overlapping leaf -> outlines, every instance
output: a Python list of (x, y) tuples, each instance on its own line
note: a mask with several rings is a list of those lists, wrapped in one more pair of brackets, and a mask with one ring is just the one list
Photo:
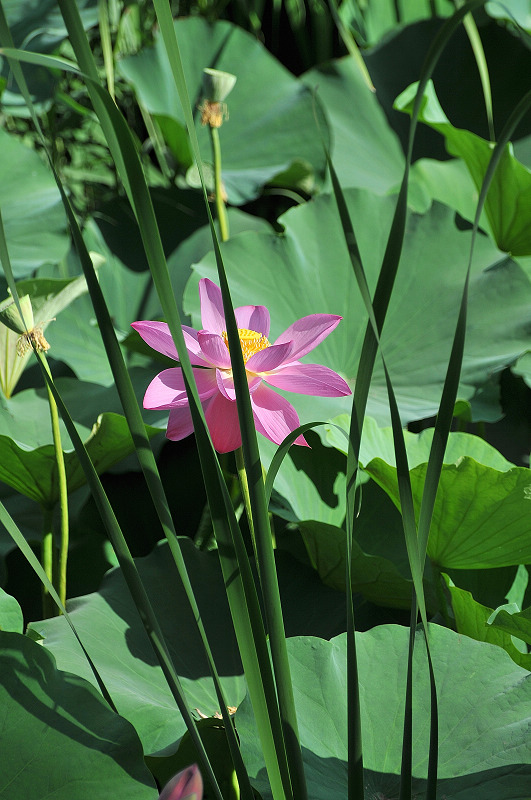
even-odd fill
[[(47, 507), (53, 507), (59, 499), (59, 483), (55, 453), (53, 445), (46, 445), (33, 449), (26, 449), (8, 436), (0, 436), (0, 479), (26, 496)], [(107, 412), (99, 415), (85, 444), (94, 466), (99, 474), (134, 451), (134, 445), (124, 416)], [(85, 476), (75, 452), (69, 450), (64, 457), (68, 492), (74, 491), (85, 484)], [(152, 436), (159, 434), (161, 429), (149, 427), (147, 432)]]
[[(119, 571), (114, 569), (107, 576), (99, 592), (74, 600), (70, 605), (70, 614), (120, 713), (132, 722), (140, 735), (146, 753), (171, 752), (186, 728), (172, 698), (159, 666), (155, 663), (149, 643)], [(148, 558), (136, 560), (139, 570), (154, 604), (191, 708), (211, 717), (219, 709), (195, 623), (178, 580), (167, 545), (161, 543)], [(229, 704), (237, 706), (246, 693), (217, 553), (198, 551), (189, 539), (181, 539), (181, 547), (203, 620)], [(321, 635), (333, 635), (343, 620), (343, 597), (321, 585), (313, 573), (284, 554), (280, 554), (279, 571), (283, 594), (288, 632), (294, 634), (311, 630)], [(31, 628), (45, 637), (43, 645), (53, 652), (60, 667), (93, 681), (88, 665), (64, 619), (56, 618), (48, 621), (32, 623)], [(307, 600), (301, 613), (300, 597)]]
[[(528, 563), (531, 559), (528, 520), (531, 497), (530, 474), (527, 468), (514, 467), (494, 448), (479, 437), (462, 433), (450, 433), (440, 480), (428, 545), (428, 557), (441, 567), (460, 569), (478, 569)], [(391, 429), (380, 429), (370, 420), (366, 420), (360, 458), (365, 470), (387, 493), (396, 505), (400, 505)], [(427, 429), (419, 435), (405, 432), (413, 498), (417, 515), (420, 507), (428, 456), (434, 429)], [(339, 448), (345, 447), (343, 442), (331, 427), (327, 437)]]
[[(439, 792), (448, 800), (476, 796), (491, 800), (524, 800), (531, 773), (527, 718), (531, 712), (531, 684), (526, 678), (527, 672), (514, 664), (501, 648), (460, 636), (448, 629), (430, 625), (430, 644), (438, 688), (439, 716)], [(316, 800), (339, 800), (347, 795), (347, 707), (344, 700), (346, 683), (346, 637), (342, 635), (329, 641), (300, 636), (288, 642), (304, 760), (310, 796)], [(397, 626), (381, 626), (357, 635), (366, 791), (370, 799), (396, 796), (400, 781), (403, 702), (406, 673), (408, 630)], [(418, 646), (414, 658), (413, 792), (422, 796), (425, 790), (429, 729), (426, 703), (430, 701), (424, 647)], [(264, 800), (269, 800), (271, 795), (253, 727), (252, 715), (247, 698), (237, 711), (236, 721), (247, 766), (254, 783)]]
[(377, 194), (384, 194), (400, 184), (404, 167), (404, 157), (398, 138), (389, 125), (376, 95), (370, 92), (352, 58), (345, 57), (320, 66), (304, 74), (301, 78), (309, 88), (315, 91), (325, 110), (331, 133), (331, 152), (336, 170), (340, 176), (342, 188), (356, 187), (369, 189)]
[[(86, 281), (83, 277), (61, 280), (47, 279), (28, 279), (17, 283), (18, 296), (29, 295), (31, 302), (35, 324), (44, 332), (51, 323), (56, 321), (56, 316), (78, 297), (87, 291)], [(32, 350), (28, 347), (26, 352), (22, 355), (17, 352), (17, 347), (19, 336), (4, 325), (0, 323), (0, 385), (5, 396), (10, 397), (25, 367), (32, 356)]]
[[(356, 373), (365, 325), (365, 312), (350, 265), (334, 201), (329, 196), (321, 196), (312, 203), (289, 211), (279, 219), (286, 229), (283, 235), (242, 234), (224, 245), (223, 253), (235, 305), (263, 304), (269, 307), (272, 321), (271, 341), (299, 317), (321, 312), (336, 313), (345, 317), (338, 328), (312, 354), (312, 359), (328, 366), (352, 382)], [(425, 216), (410, 215), (399, 272), (381, 340), (404, 422), (429, 416), (437, 412), (455, 325), (455, 310), (459, 305), (471, 234), (457, 230), (451, 210), (435, 203)], [(492, 374), (518, 357), (528, 346), (526, 304), (531, 301), (531, 283), (520, 267), (501, 253), (483, 236), (476, 244), (472, 270), (468, 331), (460, 397), (470, 399)], [(374, 288), (394, 207), (394, 199), (350, 189), (345, 194), (356, 229), (369, 284)], [(349, 398), (317, 398), (290, 394), (290, 399), (298, 410), (302, 422), (328, 418), (350, 410)], [(388, 421), (387, 396), (382, 367), (376, 367), (368, 403), (368, 413), (382, 423)], [(216, 281), (215, 261), (210, 256), (194, 267), (196, 275), (185, 291), (185, 310), (193, 314), (194, 324), (198, 324), (197, 280), (204, 275)], [(491, 418), (499, 417), (499, 408), (490, 409)]]
[[(52, 508), (58, 498), (58, 482), (47, 395), (44, 390), (27, 389), (4, 401), (0, 421), (0, 480), (37, 502)], [(102, 472), (134, 451), (134, 445), (125, 418), (118, 413), (121, 409), (115, 387), (108, 388), (64, 377), (57, 382), (85, 441), (97, 470)], [(68, 491), (73, 491), (85, 484), (85, 478), (64, 425), (60, 422), (61, 434), (67, 472)], [(132, 375), (140, 399), (145, 385), (145, 371), (132, 370)], [(158, 435), (160, 427), (151, 425), (146, 427), (150, 436)]]
[[(475, 601), (471, 593), (457, 587), (445, 576), (446, 581), (457, 632), (463, 634), (479, 641), (489, 642), (497, 645), (504, 649), (518, 665), (528, 670), (531, 670), (531, 655), (525, 652), (525, 647), (519, 650), (512, 641), (511, 630), (515, 632), (519, 629), (518, 618), (513, 620), (513, 615), (500, 611), (500, 623), (496, 625), (487, 624), (493, 615), (493, 610)], [(509, 624), (504, 625), (502, 621), (509, 619)]]
[[(210, 24), (200, 17), (176, 19), (175, 25), (189, 94), (195, 107), (201, 102), (202, 71), (206, 66), (236, 74), (237, 82), (228, 99), (230, 118), (221, 129), (220, 135), (223, 158), (223, 180), (231, 204), (240, 204), (256, 197), (263, 185), (279, 174), (286, 172), (294, 161), (306, 163), (310, 183), (321, 180), (324, 170), (324, 155), (315, 121), (311, 92), (284, 69), (252, 36), (223, 20)], [(139, 102), (158, 121), (167, 142), (178, 162), (188, 168), (192, 162), (190, 147), (184, 125), (184, 115), (163, 44), (159, 38), (154, 48), (144, 50), (134, 57), (123, 59), (119, 71), (135, 89)], [(211, 162), (211, 147), (206, 129), (199, 127), (198, 134), (203, 162)]]
[[(486, 198), (485, 211), (494, 237), (499, 248), (516, 256), (531, 255), (531, 236), (530, 232), (531, 214), (531, 172), (513, 156), (512, 145), (507, 145)], [(469, 131), (456, 128), (450, 123), (439, 103), (432, 84), (430, 84), (423, 102), (420, 119), (441, 133), (445, 138), (448, 151), (464, 160), (479, 192), (492, 153), (493, 145)], [(401, 110), (411, 112), (417, 85), (413, 85), (400, 95), (395, 104)]]

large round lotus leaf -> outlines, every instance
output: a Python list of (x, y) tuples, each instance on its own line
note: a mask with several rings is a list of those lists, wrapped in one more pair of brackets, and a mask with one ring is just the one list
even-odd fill
[[(409, 564), (400, 514), (392, 500), (373, 480), (362, 485), (360, 509), (355, 522), (354, 531), (352, 571), (352, 589), (378, 605), (403, 608), (410, 608), (412, 589)], [(299, 523), (299, 528), (312, 564), (326, 585), (345, 591), (346, 534), (344, 529), (308, 514), (307, 518)], [(452, 577), (457, 584), (472, 593), (476, 600), (492, 608), (502, 603), (513, 582), (515, 571), (511, 566), (485, 569), (453, 570)], [(427, 607), (435, 613), (439, 606), (432, 583), (425, 578), (424, 587)], [(462, 537), (456, 537), (455, 550), (465, 550), (469, 538), (476, 543), (468, 525)], [(482, 552), (506, 556), (509, 551), (507, 536), (503, 550), (484, 546)], [(282, 484), (278, 488), (286, 498), (291, 497), (297, 489)], [(438, 541), (444, 541), (444, 529)], [(430, 541), (430, 548), (436, 544)]]
[[(439, 765), (438, 796), (451, 800), (480, 797), (484, 800), (526, 800), (531, 779), (531, 752), (529, 748), (529, 717), (531, 713), (531, 682), (526, 680), (527, 672), (514, 664), (508, 655), (499, 647), (470, 639), (438, 626), (430, 624), (430, 644), (438, 692), (439, 716)], [(347, 795), (347, 760), (346, 635), (328, 641), (307, 637), (298, 637), (287, 641), (298, 722), (309, 795), (314, 800), (343, 800)], [(398, 797), (408, 644), (408, 629), (387, 624), (357, 635), (366, 798)], [(424, 642), (418, 634), (414, 657), (413, 730), (413, 796), (425, 796), (429, 732), (429, 682)], [(248, 699), (237, 710), (236, 723), (245, 762), (253, 782), (264, 800), (272, 798)]]
[[(225, 21), (210, 24), (200, 17), (176, 19), (175, 26), (191, 104), (198, 121), (198, 135), (203, 162), (212, 162), (210, 137), (207, 128), (200, 127), (197, 106), (201, 103), (203, 68), (213, 68), (234, 74), (238, 80), (226, 100), (230, 116), (220, 129), (224, 184), (231, 204), (240, 204), (256, 197), (263, 185), (277, 175), (286, 171), (294, 161), (308, 165), (310, 176), (319, 179), (324, 172), (325, 159), (320, 136), (315, 120), (312, 92), (285, 69), (253, 36)], [(157, 118), (168, 143), (180, 163), (188, 167), (192, 162), (189, 143), (184, 130), (184, 115), (162, 40), (158, 38), (155, 46), (119, 62), (120, 73), (134, 88), (141, 105)]]
[(369, 90), (353, 59), (349, 56), (317, 67), (304, 74), (301, 79), (313, 90), (317, 88), (317, 96), (321, 101), (330, 125), (332, 158), (336, 171), (340, 177), (342, 187), (358, 187), (370, 189), (378, 194), (385, 194), (401, 183), (404, 167), (404, 157), (398, 138), (389, 125), (376, 95)]
[[(70, 601), (69, 611), (80, 637), (96, 665), (120, 713), (132, 722), (139, 734), (147, 754), (171, 750), (185, 731), (185, 726), (161, 671), (119, 570), (108, 573), (99, 592)], [(137, 559), (137, 565), (160, 622), (191, 710), (199, 709), (202, 714), (212, 717), (219, 707), (197, 630), (167, 544), (160, 544), (147, 558)], [(188, 538), (180, 540), (188, 571), (226, 696), (227, 704), (237, 706), (245, 695), (245, 686), (217, 553), (198, 551)], [(344, 627), (344, 599), (342, 595), (322, 585), (313, 572), (282, 552), (278, 560), (281, 589), (288, 633), (297, 634), (310, 632), (331, 637)], [(94, 682), (86, 660), (63, 617), (30, 624), (31, 628), (45, 637), (43, 644), (52, 651), (61, 667)], [(306, 599), (301, 613), (301, 596)]]
[(35, 151), (31, 150), (14, 137), (0, 130), (0, 204), (11, 263), (15, 277), (26, 277), (44, 263), (60, 261), (65, 254), (69, 244), (65, 229), (65, 218), (62, 204), (54, 179)]
[(58, 670), (51, 653), (24, 635), (0, 631), (0, 705), (2, 709), (2, 769), (0, 777), (0, 799), (53, 797), (57, 800), (106, 800), (111, 797), (135, 800), (153, 800), (156, 792), (153, 779), (145, 765), (139, 739), (131, 724), (113, 712), (92, 685), (80, 677)]
[[(85, 646), (96, 665), (119, 712), (133, 723), (143, 743), (145, 752), (152, 754), (176, 743), (186, 728), (155, 656), (119, 569), (108, 572), (99, 592), (71, 601), (68, 606), (71, 618)], [(195, 623), (167, 546), (159, 546), (148, 558), (136, 560), (139, 570), (157, 614), (188, 700), (190, 710), (197, 709), (207, 716), (213, 716), (219, 707)], [(245, 693), (238, 655), (227, 604), (222, 602), (224, 593), (217, 553), (200, 553), (188, 539), (182, 542), (191, 581), (194, 588), (207, 634), (227, 697), (227, 704), (237, 706)], [(94, 682), (85, 658), (63, 617), (32, 624), (31, 628), (45, 637), (44, 644), (54, 653), (59, 666)]]
[[(432, 561), (444, 567), (458, 569), (474, 569), (508, 566), (531, 561), (531, 550), (528, 533), (529, 469), (515, 467), (493, 447), (479, 437), (467, 433), (455, 432), (449, 435), (435, 504), (428, 545), (428, 554)], [(363, 430), (360, 461), (364, 468), (385, 491), (399, 508), (400, 503), (392, 428), (379, 429), (374, 420), (366, 418)], [(434, 431), (428, 429), (418, 434), (405, 431), (404, 436), (410, 472), (412, 494), (417, 517), (420, 508), (428, 459)], [(332, 425), (327, 432), (327, 440), (340, 450), (344, 450), (344, 439)], [(349, 419), (341, 416), (333, 421), (344, 428)]]
[[(335, 331), (303, 360), (324, 364), (339, 372), (353, 387), (366, 325), (366, 315), (350, 263), (334, 198), (322, 195), (313, 202), (291, 210), (279, 218), (286, 229), (282, 235), (244, 233), (227, 242), (222, 249), (234, 305), (264, 304), (271, 312), (271, 342), (299, 317), (322, 312), (342, 315), (344, 319)], [(435, 203), (426, 215), (409, 215), (403, 253), (382, 338), (384, 352), (404, 422), (433, 415), (437, 410), (448, 363), (462, 291), (470, 243), (470, 233), (457, 230), (451, 210)], [(531, 302), (531, 283), (519, 266), (497, 250), (487, 237), (479, 236), (475, 245), (470, 291), (469, 316), (460, 398), (468, 398), (496, 371), (513, 361), (528, 348), (528, 309)], [(369, 284), (374, 290), (396, 201), (389, 197), (378, 197), (365, 191), (350, 189), (345, 192)], [(302, 422), (326, 420), (342, 412), (350, 412), (351, 398), (324, 398), (289, 394), (289, 399), (298, 410)], [(196, 273), (185, 291), (185, 311), (193, 314), (194, 327), (200, 326), (197, 280), (205, 276), (217, 281), (215, 261), (211, 254), (194, 268)], [(377, 362), (368, 402), (368, 413), (382, 423), (388, 423), (387, 395), (382, 367)]]
[[(189, 236), (172, 252), (167, 261), (168, 268), (175, 297), (180, 308), (185, 287), (191, 273), (192, 264), (197, 263), (212, 249), (212, 235), (209, 225), (204, 225), (196, 230)], [(228, 208), (227, 214), (231, 238), (245, 231), (271, 232), (271, 225), (261, 218), (244, 212), (236, 208)], [(144, 318), (155, 319), (161, 317), (163, 313), (156, 291), (153, 287), (146, 301), (143, 311)], [(189, 320), (181, 318), (184, 324), (189, 324)], [(129, 318), (128, 322), (135, 321)]]

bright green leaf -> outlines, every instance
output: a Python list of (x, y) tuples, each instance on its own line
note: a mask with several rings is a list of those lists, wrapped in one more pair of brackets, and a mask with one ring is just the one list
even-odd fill
[(22, 611), (16, 598), (8, 594), (0, 587), (0, 631), (6, 631), (19, 633), (23, 633), (24, 624)]
[[(26, 496), (47, 507), (53, 507), (59, 498), (59, 484), (54, 446), (50, 444), (33, 449), (28, 449), (19, 445), (11, 437), (0, 435), (0, 479)], [(85, 444), (97, 472), (101, 473), (134, 451), (134, 446), (125, 417), (107, 412), (99, 415)], [(64, 458), (68, 491), (72, 492), (85, 484), (85, 475), (75, 452), (70, 451), (65, 453)], [(160, 429), (148, 427), (148, 433), (151, 437), (160, 433)]]
[[(439, 771), (438, 790), (447, 800), (474, 797), (490, 800), (526, 798), (531, 774), (528, 721), (531, 711), (531, 685), (526, 671), (514, 664), (501, 648), (465, 637), (436, 625), (430, 625), (430, 645), (438, 691), (439, 721)], [(310, 796), (316, 800), (341, 800), (347, 794), (347, 770), (346, 635), (327, 641), (306, 637), (291, 638), (288, 643), (303, 756)], [(370, 797), (396, 797), (399, 790), (408, 640), (408, 629), (387, 624), (356, 635), (363, 737), (363, 752), (366, 786)], [(424, 796), (426, 788), (429, 728), (429, 683), (425, 649), (419, 632), (414, 657), (413, 730), (413, 795)], [(247, 697), (237, 710), (236, 721), (245, 761), (254, 784), (264, 800), (272, 799)]]
[(489, 624), (492, 628), (496, 628), (518, 638), (531, 645), (531, 608), (528, 608), (518, 613), (510, 614), (506, 610), (501, 609), (489, 619)]
[[(427, 549), (429, 558), (441, 568), (472, 569), (507, 566), (531, 562), (531, 542), (529, 536), (529, 518), (531, 498), (531, 483), (528, 469), (515, 467), (504, 472), (484, 465), (466, 455), (453, 464), (443, 464)], [(395, 469), (379, 458), (375, 458), (364, 468), (385, 490), (398, 506), (399, 498)], [(421, 464), (410, 470), (410, 474), (415, 510), (418, 516), (426, 471), (426, 464)]]
[[(505, 149), (486, 198), (485, 209), (493, 235), (499, 248), (516, 256), (531, 255), (531, 172), (514, 157), (510, 143)], [(468, 131), (456, 128), (449, 122), (437, 99), (432, 82), (427, 87), (419, 119), (444, 135), (448, 152), (465, 160), (478, 192), (482, 184), (493, 150), (493, 145), (487, 141)], [(411, 112), (416, 89), (416, 83), (404, 91), (395, 102), (395, 107), (403, 111)]]
[[(158, 664), (119, 569), (108, 573), (99, 592), (74, 600), (69, 609), (75, 626), (88, 649), (120, 713), (132, 722), (139, 734), (146, 753), (151, 754), (167, 749), (171, 753), (186, 728)], [(197, 629), (167, 546), (160, 545), (148, 558), (138, 560), (137, 565), (155, 608), (192, 711), (197, 708), (203, 714), (212, 717), (219, 707)], [(242, 672), (225, 596), (217, 553), (197, 551), (189, 539), (181, 541), (189, 575), (194, 588), (209, 641), (229, 704), (238, 705), (244, 694)], [(62, 617), (43, 622), (32, 623), (31, 627), (45, 637), (44, 645), (54, 653), (59, 666), (94, 682), (86, 661)]]
[[(0, 434), (11, 438), (24, 449), (33, 449), (53, 442), (50, 420), (48, 398), (45, 389), (28, 389), (18, 392), (10, 399), (0, 398)], [(95, 421), (104, 408), (106, 412), (122, 413), (122, 407), (115, 386), (107, 387), (92, 383), (84, 382), (74, 378), (58, 378), (55, 383), (83, 439), (88, 439)], [(131, 368), (130, 375), (140, 405), (150, 376), (146, 380), (146, 369)], [(148, 424), (161, 427), (163, 422), (160, 412), (145, 412), (145, 418)], [(60, 419), (61, 438), (64, 451), (72, 449), (71, 441), (64, 425)]]
[[(171, 754), (186, 728), (176, 707), (124, 583), (120, 572), (117, 568), (108, 573), (99, 592), (73, 600), (68, 610), (121, 714), (134, 723), (147, 754)], [(162, 543), (147, 558), (137, 559), (137, 566), (155, 607), (191, 709), (211, 717), (219, 709), (194, 621), (176, 574), (174, 564), (167, 545)], [(186, 565), (229, 705), (238, 706), (246, 692), (217, 553), (197, 551), (190, 539), (182, 537), (180, 541)], [(344, 597), (322, 585), (313, 571), (300, 564), (284, 552), (279, 552), (277, 562), (288, 635), (312, 632), (327, 637), (334, 635), (344, 622)], [(43, 644), (52, 651), (60, 667), (95, 682), (64, 618), (31, 623), (31, 629), (45, 636)]]
[[(470, 456), (485, 465), (501, 471), (511, 470), (513, 465), (492, 446), (478, 436), (461, 432), (450, 432), (444, 458), (446, 464), (456, 463), (462, 456)], [(396, 466), (392, 427), (380, 428), (373, 418), (365, 417), (360, 454), (360, 463), (365, 466), (374, 458), (380, 458), (391, 466)], [(411, 469), (428, 461), (434, 430), (433, 428), (428, 428), (417, 434), (404, 429), (404, 437), (410, 470)], [(326, 440), (341, 452), (346, 452), (345, 439), (331, 424), (327, 429)], [(331, 421), (348, 431), (349, 416), (342, 415)]]
[(25, 146), (15, 137), (0, 129), (0, 204), (10, 258), (15, 278), (23, 278), (47, 262), (59, 262), (66, 252), (68, 245), (65, 216), (57, 187), (52, 176), (35, 151)]
[(510, 633), (488, 624), (489, 618), (493, 615), (493, 610), (475, 601), (471, 593), (463, 590), (452, 584), (447, 575), (443, 576), (449, 593), (457, 631), (478, 641), (490, 642), (503, 648), (519, 666), (531, 670), (531, 654), (525, 654), (519, 651), (512, 642)]

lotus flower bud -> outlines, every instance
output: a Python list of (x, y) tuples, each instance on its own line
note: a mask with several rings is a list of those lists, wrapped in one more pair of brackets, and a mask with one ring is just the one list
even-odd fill
[(214, 69), (207, 68), (203, 70), (203, 100), (199, 108), (201, 112), (201, 121), (202, 125), (208, 124), (212, 127), (219, 128), (225, 119), (228, 119), (228, 111), (226, 103), (224, 101), (234, 86), (236, 81), (236, 76), (229, 73)]
[(159, 800), (202, 800), (203, 794), (203, 784), (201, 774), (197, 765), (193, 764), (176, 774), (166, 785), (159, 796)]

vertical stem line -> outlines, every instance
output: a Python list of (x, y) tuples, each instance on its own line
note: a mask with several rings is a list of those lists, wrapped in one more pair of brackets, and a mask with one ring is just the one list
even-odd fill
[(229, 226), (227, 212), (223, 196), (222, 172), (221, 167), (221, 151), (218, 128), (210, 126), (214, 163), (215, 193), (216, 211), (220, 229), (220, 237), (222, 241), (227, 241), (229, 237)]
[[(51, 583), (53, 584), (53, 508), (46, 506), (42, 506), (43, 516), (43, 532), (41, 546), (41, 563), (45, 573)], [(46, 587), (42, 585), (42, 611), (44, 619), (53, 616), (53, 603)]]
[[(62, 447), (57, 404), (47, 383), (47, 388), (57, 471), (59, 490), (60, 516), (60, 529), (59, 558), (58, 573), (54, 585), (64, 606), (66, 602), (67, 567), (69, 536), (68, 499), (66, 472)], [(42, 356), (43, 363), (48, 374), (51, 378), (49, 366), (43, 351)]]
[(259, 562), (257, 556), (255, 535), (253, 521), (250, 498), (248, 480), (244, 460), (242, 446), (235, 451), (236, 467), (241, 490), (242, 497), (246, 511), (255, 557), (257, 568), (259, 568)]

